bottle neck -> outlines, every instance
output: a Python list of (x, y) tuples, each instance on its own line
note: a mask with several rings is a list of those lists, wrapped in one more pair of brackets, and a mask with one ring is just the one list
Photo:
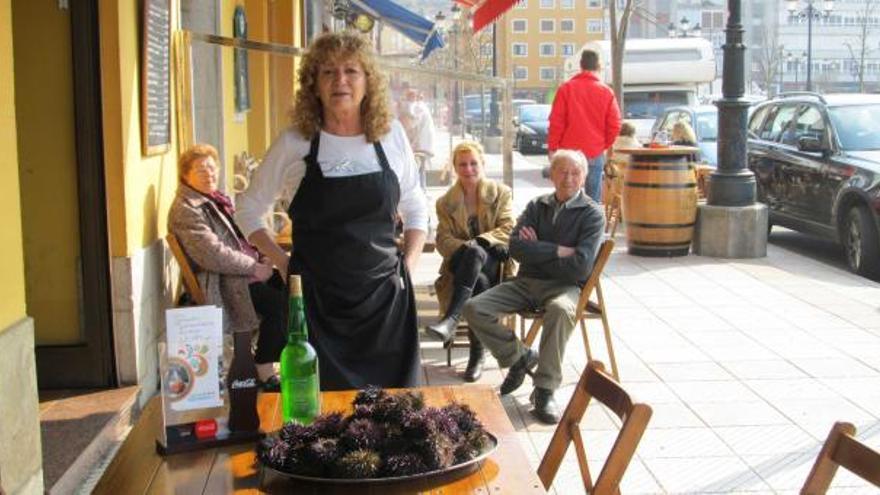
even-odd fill
[(308, 339), (307, 327), (304, 312), (304, 305), (302, 296), (291, 296), (289, 300), (289, 309), (288, 342), (300, 342)]

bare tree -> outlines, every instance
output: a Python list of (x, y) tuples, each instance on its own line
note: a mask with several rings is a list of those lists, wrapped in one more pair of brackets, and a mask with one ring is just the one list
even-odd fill
[(781, 69), (781, 64), (783, 60), (783, 51), (784, 47), (780, 44), (778, 38), (770, 27), (764, 25), (761, 31), (761, 43), (760, 48), (755, 55), (755, 61), (758, 74), (756, 78), (758, 86), (768, 95), (774, 95), (773, 89), (778, 81)]
[(853, 42), (847, 41), (844, 43), (848, 48), (852, 60), (857, 61), (857, 76), (859, 88), (859, 92), (865, 92), (864, 78), (866, 57), (873, 51), (867, 44), (869, 35), (874, 27), (869, 20), (877, 10), (880, 0), (862, 0), (862, 7), (857, 13), (857, 25), (859, 29), (857, 36)]
[(611, 45), (612, 83), (612, 88), (623, 113), (624, 109), (622, 71), (626, 40), (630, 17), (638, 0), (623, 0), (623, 10), (619, 18), (617, 14), (618, 0), (609, 0), (609, 22), (611, 31), (610, 36)]

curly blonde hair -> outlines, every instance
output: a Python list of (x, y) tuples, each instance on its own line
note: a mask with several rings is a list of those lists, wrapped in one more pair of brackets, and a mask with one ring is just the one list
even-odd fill
[(292, 126), (306, 139), (310, 139), (319, 132), (324, 122), (323, 106), (319, 98), (317, 83), (320, 65), (325, 62), (355, 59), (362, 65), (366, 78), (366, 89), (360, 112), (365, 135), (367, 142), (375, 142), (390, 131), (392, 116), (389, 106), (388, 87), (385, 75), (378, 69), (373, 48), (369, 40), (364, 36), (350, 32), (336, 32), (323, 34), (315, 38), (303, 57), (298, 73), (299, 86), (291, 113)]

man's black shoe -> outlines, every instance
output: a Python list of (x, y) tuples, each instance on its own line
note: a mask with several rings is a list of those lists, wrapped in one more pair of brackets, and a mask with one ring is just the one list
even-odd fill
[(538, 353), (531, 349), (527, 349), (520, 359), (509, 368), (507, 375), (501, 386), (500, 391), (500, 395), (506, 395), (518, 389), (522, 384), (526, 374), (532, 374), (532, 370), (538, 365)]
[(554, 398), (554, 393), (552, 390), (536, 387), (532, 393), (530, 400), (534, 405), (533, 413), (536, 418), (543, 423), (548, 424), (557, 424), (560, 419), (559, 410)]

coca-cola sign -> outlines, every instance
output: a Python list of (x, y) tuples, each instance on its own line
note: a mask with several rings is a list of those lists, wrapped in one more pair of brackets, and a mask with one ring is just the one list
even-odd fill
[(256, 378), (248, 378), (244, 379), (236, 379), (232, 381), (230, 385), (230, 389), (234, 390), (239, 389), (254, 388), (257, 387)]

